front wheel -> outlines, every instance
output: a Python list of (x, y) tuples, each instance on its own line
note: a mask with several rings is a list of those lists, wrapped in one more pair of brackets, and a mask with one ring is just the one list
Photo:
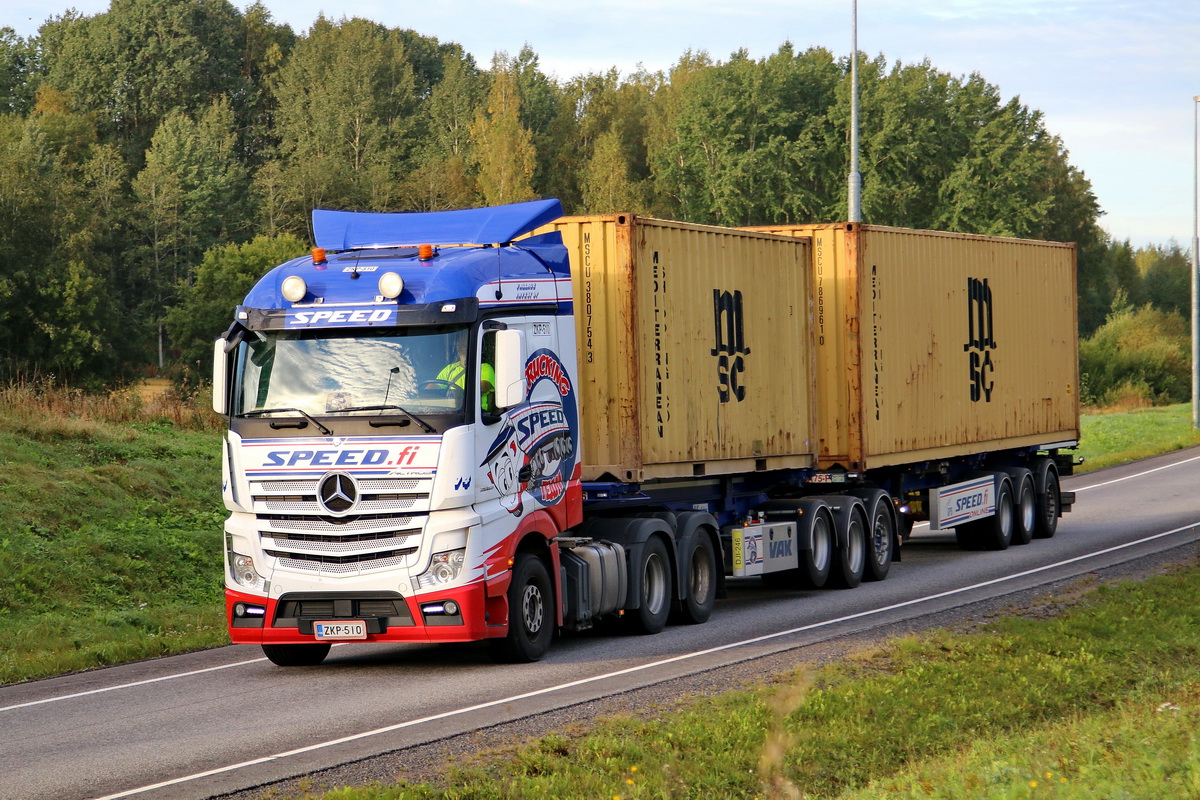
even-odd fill
[(263, 652), (270, 661), (278, 666), (291, 667), (316, 666), (321, 664), (331, 649), (331, 643), (308, 644), (262, 645)]
[(491, 640), (492, 651), (497, 660), (516, 663), (529, 663), (539, 660), (548, 650), (553, 634), (553, 596), (549, 573), (544, 561), (533, 553), (517, 553), (507, 595), (509, 610), (508, 634), (503, 638)]

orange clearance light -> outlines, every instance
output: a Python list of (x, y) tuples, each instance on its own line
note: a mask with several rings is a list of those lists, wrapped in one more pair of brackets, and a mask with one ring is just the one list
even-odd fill
[(420, 260), (425, 261), (431, 260), (434, 256), (433, 248), (431, 244), (421, 244), (418, 249), (418, 255)]
[(312, 259), (314, 265), (321, 265), (327, 262), (325, 249), (318, 247), (316, 247), (312, 249)]

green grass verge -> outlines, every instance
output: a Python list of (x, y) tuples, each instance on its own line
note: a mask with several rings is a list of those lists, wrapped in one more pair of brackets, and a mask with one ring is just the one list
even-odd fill
[(415, 784), (345, 788), (321, 795), (326, 800), (485, 800), (507, 798), (878, 798), (1200, 798), (1200, 606), (1200, 569), (1191, 568), (1143, 582), (1101, 587), (1066, 613), (1046, 618), (1006, 617), (978, 633), (937, 632), (907, 637), (812, 672), (800, 672), (776, 683), (686, 703), (660, 718), (618, 717), (599, 720), (585, 732), (556, 734), (467, 765), (449, 765), (443, 785)]
[(1081, 445), (1076, 454), (1085, 457), (1085, 463), (1077, 471), (1094, 470), (1200, 444), (1200, 433), (1193, 428), (1190, 403), (1102, 414), (1084, 414), (1081, 419)]
[(220, 498), (220, 446), (217, 434), (181, 431), (166, 423), (112, 424), (75, 418), (50, 418), (0, 412), (0, 462), (7, 465), (0, 482), (0, 684), (228, 643), (222, 612), (221, 524), (225, 514)]

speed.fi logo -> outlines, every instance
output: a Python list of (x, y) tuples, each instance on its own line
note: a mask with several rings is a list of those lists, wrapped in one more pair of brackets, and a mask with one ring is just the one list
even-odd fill
[(553, 506), (563, 498), (577, 460), (576, 432), (579, 428), (576, 396), (568, 372), (559, 358), (551, 350), (541, 349), (530, 355), (525, 368), (526, 401), (508, 412), (501, 431), (490, 447), (484, 463), (488, 470), (488, 477), (501, 495), (501, 504), (516, 516), (523, 513), (522, 497), (526, 495), (543, 507)]

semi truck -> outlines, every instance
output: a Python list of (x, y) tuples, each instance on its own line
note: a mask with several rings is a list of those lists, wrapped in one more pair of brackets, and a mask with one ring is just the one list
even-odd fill
[(732, 580), (757, 578), (781, 589), (850, 588), (887, 577), (915, 520), (954, 533), (962, 548), (1000, 550), (1053, 534), (1075, 497), (1061, 488), (1079, 432), (1073, 245), (841, 223), (740, 229), (672, 222), (629, 214), (566, 218), (557, 199), (423, 214), (313, 211), (314, 250), (271, 270), (251, 289), (214, 347), (213, 406), (228, 422), (222, 456), (227, 617), (232, 641), (257, 645), (280, 666), (315, 666), (340, 642), (438, 643), (484, 641), (501, 661), (535, 662), (559, 634), (605, 625), (652, 635), (669, 623), (703, 624)]

